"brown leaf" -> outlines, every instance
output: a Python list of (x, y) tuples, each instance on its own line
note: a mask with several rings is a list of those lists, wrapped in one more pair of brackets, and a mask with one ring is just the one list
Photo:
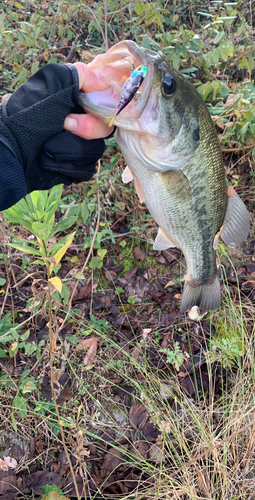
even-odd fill
[[(102, 478), (104, 478), (108, 476), (110, 472), (111, 472), (117, 468), (118, 466), (124, 462), (124, 455), (122, 450), (114, 448), (109, 448), (109, 452), (105, 454), (103, 462), (101, 468), (101, 472), (100, 474)], [(125, 446), (121, 448), (126, 448), (129, 446), (127, 445), (123, 445)]]
[(143, 429), (149, 417), (148, 411), (147, 410), (143, 404), (139, 403), (132, 405), (131, 409), (130, 407), (129, 417), (132, 424), (140, 430), (144, 430)]
[(31, 488), (34, 493), (38, 495), (42, 495), (42, 491), (41, 488), (47, 484), (51, 485), (56, 484), (57, 487), (61, 488), (64, 481), (64, 477), (63, 479), (59, 474), (53, 472), (43, 471), (38, 471), (36, 472), (31, 474), (30, 477), (27, 474), (27, 481), (31, 480)]
[(141, 351), (139, 347), (137, 346), (135, 346), (132, 350), (130, 354), (131, 355), (133, 359), (137, 360), (139, 356)]
[(106, 279), (111, 282), (113, 280), (117, 278), (117, 274), (113, 271), (109, 269), (108, 271), (107, 268), (104, 272)]
[(15, 493), (17, 496), (17, 479), (15, 475), (14, 471), (10, 470), (8, 472), (8, 467), (5, 463), (7, 470), (4, 470), (0, 469), (0, 494), (2, 499), (6, 499), (7, 500), (11, 494)]
[(132, 270), (128, 271), (123, 275), (125, 279), (129, 280), (130, 279), (136, 274), (137, 270), (137, 266), (135, 266)]
[(4, 461), (9, 468), (13, 468), (13, 469), (17, 466), (17, 462), (14, 458), (7, 456), (9, 457), (3, 457), (4, 459)]
[(149, 456), (151, 461), (153, 461), (158, 464), (162, 462), (165, 462), (165, 458), (162, 450), (156, 443), (152, 445), (149, 451)]
[(80, 289), (76, 297), (75, 296), (75, 301), (79, 301), (83, 300), (88, 297), (91, 293), (92, 289), (92, 281), (88, 282), (90, 283), (86, 283), (86, 285), (80, 288)]
[(5, 460), (1, 459), (0, 460), (0, 470), (3, 471), (7, 472), (9, 469), (8, 465), (6, 464)]
[(147, 453), (149, 449), (150, 445), (144, 441), (136, 441), (131, 447), (130, 451), (136, 455), (143, 458), (147, 459)]
[(62, 405), (68, 400), (72, 399), (72, 396), (69, 389), (68, 385), (65, 385), (63, 389), (61, 391), (58, 398), (57, 399), (57, 404)]
[(40, 440), (36, 442), (35, 447), (38, 454), (39, 454), (43, 453), (44, 447), (43, 442), (44, 441)]
[(85, 348), (89, 348), (84, 360), (84, 364), (85, 366), (89, 365), (93, 363), (95, 359), (97, 349), (97, 345), (98, 339), (94, 338), (87, 338), (77, 345), (76, 349), (81, 350), (82, 350)]
[(141, 249), (139, 245), (138, 246), (134, 248), (134, 255), (137, 260), (141, 260), (142, 261), (146, 258), (146, 254), (144, 250)]

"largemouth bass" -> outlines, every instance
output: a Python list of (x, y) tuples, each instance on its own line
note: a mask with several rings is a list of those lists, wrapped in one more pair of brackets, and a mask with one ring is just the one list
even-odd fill
[(250, 224), (247, 209), (237, 194), (227, 197), (227, 186), (220, 145), (214, 125), (203, 101), (191, 83), (181, 74), (168, 65), (160, 55), (153, 51), (141, 48), (131, 41), (123, 41), (114, 46), (105, 54), (96, 57), (90, 66), (109, 86), (108, 90), (86, 94), (81, 93), (79, 100), (84, 109), (108, 121), (118, 108), (123, 85), (130, 76), (130, 67), (146, 66), (147, 73), (136, 97), (114, 118), (114, 123), (117, 127), (116, 140), (128, 165), (123, 174), (124, 183), (134, 179), (136, 188), (140, 201), (145, 201), (149, 211), (159, 226), (159, 230), (154, 245), (154, 250), (164, 250), (175, 246), (181, 249), (185, 257), (187, 265), (187, 273), (182, 296), (181, 307), (182, 313), (195, 305), (206, 311), (219, 309), (221, 302), (220, 285), (216, 263), (216, 245), (219, 234), (224, 242), (232, 247), (241, 243), (248, 235)]

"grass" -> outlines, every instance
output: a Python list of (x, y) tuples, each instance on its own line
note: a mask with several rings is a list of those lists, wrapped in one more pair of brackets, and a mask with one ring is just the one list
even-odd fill
[[(115, 437), (108, 453), (117, 462), (113, 471), (132, 469), (139, 472), (139, 477), (135, 477), (133, 493), (114, 495), (115, 499), (141, 498), (162, 500), (166, 498), (182, 499), (233, 500), (239, 498), (254, 499), (255, 463), (254, 448), (255, 444), (254, 393), (255, 368), (253, 339), (254, 329), (254, 307), (249, 307), (249, 319), (242, 302), (234, 305), (226, 291), (221, 314), (211, 313), (208, 317), (209, 323), (216, 327), (216, 335), (208, 345), (213, 348), (207, 352), (206, 374), (209, 387), (205, 390), (199, 383), (199, 374), (190, 373), (195, 389), (191, 398), (181, 386), (182, 376), (173, 370), (161, 370), (150, 364), (147, 354), (151, 347), (159, 348), (154, 333), (140, 335), (120, 346), (117, 340), (118, 331), (98, 320), (87, 325), (88, 335), (99, 338), (99, 348), (93, 369), (81, 366), (85, 354), (76, 350), (74, 343), (66, 360), (73, 381), (72, 398), (59, 408), (68, 449), (75, 453), (81, 466), (85, 467), (84, 454), (78, 452), (78, 442), (82, 443), (80, 451), (87, 451), (90, 444), (95, 446), (100, 457), (106, 452), (106, 436), (114, 431)], [(58, 436), (59, 424), (53, 405), (49, 402), (40, 403), (41, 395), (33, 393), (27, 395), (29, 422), (34, 422), (41, 440), (53, 441), (61, 447), (61, 441)], [(142, 405), (153, 428), (158, 430), (158, 436), (154, 444), (144, 433), (144, 429), (135, 426), (130, 417), (132, 405)], [(8, 397), (2, 391), (2, 415), (5, 427), (10, 427), (10, 412), (15, 383)], [(86, 324), (75, 315), (74, 321), (76, 344), (86, 335)], [(126, 395), (116, 399), (116, 391), (125, 386)], [(51, 463), (53, 456), (49, 449), (47, 461), (40, 462), (44, 467)], [(23, 429), (24, 421), (16, 414), (18, 431)], [(93, 489), (89, 492), (93, 499), (99, 498)], [(58, 355), (64, 360), (63, 343)], [(108, 478), (107, 474), (100, 486), (102, 491)], [(139, 351), (138, 357), (133, 355), (135, 345)], [(56, 378), (58, 365), (56, 357), (54, 373)], [(23, 468), (33, 463), (33, 459), (23, 464)], [(86, 471), (88, 478), (93, 477), (88, 467)], [(224, 349), (223, 339), (227, 339), (229, 343)], [(113, 498), (105, 493), (102, 498)]]

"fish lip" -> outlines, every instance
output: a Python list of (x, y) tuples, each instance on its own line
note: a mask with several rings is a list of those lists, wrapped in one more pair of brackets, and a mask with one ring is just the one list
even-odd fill
[[(141, 48), (134, 42), (130, 40), (125, 40), (120, 42), (109, 49), (106, 53), (96, 57), (90, 65), (93, 69), (93, 64), (96, 59), (100, 62), (102, 58), (102, 64), (107, 62), (107, 59), (114, 57), (114, 53), (123, 53), (123, 57), (119, 60), (124, 59), (125, 52), (127, 52), (126, 57), (129, 55), (133, 56), (141, 64), (147, 66), (147, 73), (143, 83), (141, 93), (142, 93), (141, 97), (132, 110), (132, 118), (118, 115), (113, 122), (115, 126), (120, 126), (125, 129), (125, 120), (128, 120), (129, 124), (127, 125), (127, 129), (130, 129), (131, 121), (135, 129), (137, 129), (137, 124), (136, 120), (139, 119), (142, 114), (150, 96), (152, 86), (154, 71), (154, 65), (151, 61), (153, 57), (158, 57), (158, 53)], [(88, 93), (80, 92), (79, 95), (78, 102), (86, 111), (90, 112), (99, 117), (104, 119), (108, 119), (112, 116), (114, 109), (103, 106), (98, 106), (90, 100), (93, 93)], [(116, 109), (118, 104), (116, 101)]]

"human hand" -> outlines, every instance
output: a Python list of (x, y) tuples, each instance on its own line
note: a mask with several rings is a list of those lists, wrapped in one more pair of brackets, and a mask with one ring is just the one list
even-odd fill
[[(100, 118), (90, 113), (80, 114), (71, 113), (66, 117), (63, 128), (84, 139), (90, 140), (93, 139), (104, 138), (110, 135), (114, 129), (114, 127), (110, 127)], [(73, 63), (77, 70), (79, 78), (79, 89), (87, 93), (97, 91), (104, 90), (109, 86), (100, 80), (94, 71), (88, 66), (80, 62)]]
[[(27, 193), (37, 189), (48, 189), (54, 185), (62, 183), (67, 184), (74, 182), (88, 181), (94, 173), (96, 161), (102, 156), (104, 149), (104, 140), (98, 137), (108, 136), (111, 131), (108, 126), (98, 118), (90, 116), (78, 115), (78, 128), (75, 134), (63, 129), (63, 125), (67, 116), (73, 113), (82, 112), (82, 108), (77, 104), (79, 93), (79, 88), (93, 88), (94, 84), (101, 85), (91, 71), (87, 71), (85, 64), (80, 63), (77, 68), (73, 65), (48, 64), (39, 70), (14, 92), (0, 107), (0, 141), (5, 143), (15, 156), (23, 169)], [(85, 80), (88, 76), (88, 84), (86, 87)], [(82, 137), (91, 139), (87, 140)]]

